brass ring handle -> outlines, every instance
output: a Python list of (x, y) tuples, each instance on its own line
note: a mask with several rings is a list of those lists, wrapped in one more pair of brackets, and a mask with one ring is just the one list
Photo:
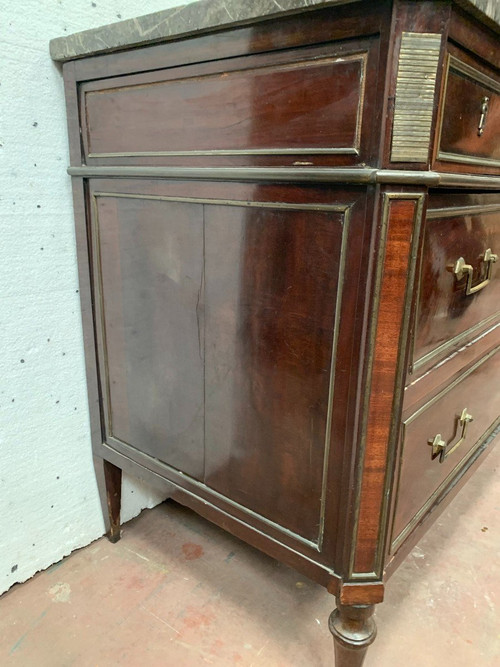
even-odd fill
[(481, 105), (481, 113), (477, 132), (478, 136), (482, 136), (484, 132), (485, 127), (489, 108), (489, 104), (490, 98), (486, 96), (482, 98)]
[(468, 425), (474, 418), (467, 412), (467, 408), (464, 408), (459, 418), (458, 424), (462, 429), (459, 440), (453, 445), (443, 440), (440, 433), (436, 435), (433, 439), (429, 439), (429, 443), (432, 447), (432, 451), (433, 459), (439, 455), (439, 462), (443, 463), (449, 455), (451, 455), (464, 441), (466, 437)]
[(484, 280), (475, 286), (472, 286), (474, 269), (471, 265), (466, 263), (464, 258), (460, 257), (455, 263), (452, 270), (458, 281), (461, 280), (466, 274), (467, 278), (466, 289), (465, 293), (468, 295), (476, 293), (484, 288), (490, 282), (494, 263), (498, 260), (498, 255), (494, 254), (489, 247), (485, 252), (483, 258), (483, 262), (487, 265), (486, 276)]

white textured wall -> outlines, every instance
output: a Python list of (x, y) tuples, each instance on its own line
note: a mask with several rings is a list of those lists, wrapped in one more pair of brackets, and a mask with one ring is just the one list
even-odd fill
[[(179, 0), (56, 0), (0, 0), (0, 573), (0, 593), (102, 535), (103, 524), (91, 456), (70, 183), (65, 171), (69, 161), (62, 79), (59, 68), (49, 59), (48, 43), (51, 38), (174, 6)], [(128, 520), (144, 508), (162, 500), (156, 494), (126, 478), (123, 495), (123, 519)]]

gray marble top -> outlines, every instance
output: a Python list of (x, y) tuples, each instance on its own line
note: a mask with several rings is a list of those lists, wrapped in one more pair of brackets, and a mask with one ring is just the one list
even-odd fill
[[(340, 5), (360, 0), (278, 0), (201, 0), (173, 8), (66, 36), (53, 39), (50, 43), (50, 54), (54, 61), (65, 61), (86, 56), (106, 53), (132, 47), (151, 44), (227, 27), (251, 23), (277, 15), (290, 14), (320, 6)], [(500, 0), (454, 0), (491, 26), (500, 29)]]

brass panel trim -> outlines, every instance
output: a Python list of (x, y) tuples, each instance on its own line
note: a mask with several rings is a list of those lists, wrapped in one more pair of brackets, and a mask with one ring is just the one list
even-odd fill
[[(253, 71), (282, 71), (354, 62), (360, 62), (359, 89), (359, 95), (356, 113), (356, 126), (352, 145), (344, 147), (292, 148), (277, 148), (267, 147), (255, 149), (214, 149), (200, 150), (154, 151), (94, 152), (90, 150), (87, 154), (88, 158), (149, 157), (212, 156), (293, 155), (337, 154), (359, 155), (361, 139), (362, 113), (364, 104), (368, 53), (364, 51), (360, 53), (353, 53), (342, 57), (336, 56), (304, 58), (285, 62), (249, 67), (242, 67), (225, 71), (226, 78), (246, 72)], [(82, 102), (85, 113), (85, 122), (87, 147), (90, 148), (91, 140), (89, 132), (88, 111), (85, 99), (88, 95), (97, 94), (105, 94), (110, 91), (120, 92), (124, 90), (143, 88), (154, 85), (214, 78), (220, 77), (221, 71), (199, 75), (195, 75), (126, 85), (111, 86), (107, 88), (90, 88), (83, 91)]]
[(440, 355), (447, 350), (455, 347), (475, 333), (486, 327), (500, 317), (500, 311), (498, 311), (473, 326), (435, 348), (421, 357), (413, 363), (413, 370), (416, 371), (436, 356)]
[(186, 167), (119, 166), (83, 166), (69, 166), (67, 172), (70, 176), (89, 178), (132, 178), (190, 180), (212, 180), (261, 182), (314, 182), (368, 184), (396, 184), (419, 185), (433, 187), (462, 187), (500, 189), (500, 177), (492, 176), (457, 174), (429, 171), (394, 170), (371, 168), (285, 167), (209, 167), (202, 168)]
[[(282, 202), (270, 202), (171, 196), (109, 192), (95, 192), (91, 194), (92, 204), (91, 229), (93, 253), (92, 265), (98, 275), (93, 279), (96, 283), (95, 295), (96, 309), (96, 334), (99, 342), (98, 355), (103, 357), (103, 400), (104, 426), (108, 438), (127, 446), (136, 451), (133, 445), (120, 440), (113, 435), (108, 362), (102, 276), (102, 263), (100, 245), (100, 227), (97, 201), (98, 197), (135, 199), (221, 206), (234, 206), (242, 208), (260, 208), (294, 210), (317, 212), (330, 212), (343, 214), (343, 218), (340, 222), (342, 229), (337, 288), (336, 292), (331, 353), (331, 363), (326, 415), (326, 422), (318, 534), (317, 541), (309, 540), (281, 526), (281, 532), (290, 535), (321, 553), (325, 526), (328, 467), (330, 454), (331, 428), (336, 359), (345, 268), (351, 204), (298, 204)], [(279, 530), (279, 525), (263, 516), (240, 505), (186, 474), (161, 461), (148, 457), (156, 464), (160, 465), (165, 469), (176, 472), (194, 484), (207, 489), (230, 504), (256, 517)]]
[[(397, 449), (397, 430), (399, 425), (394, 415), (403, 401), (404, 368), (405, 347), (411, 316), (412, 296), (415, 279), (417, 254), (426, 195), (422, 193), (387, 193), (383, 194), (383, 206), (376, 275), (373, 290), (375, 295), (373, 311), (371, 316), (370, 327), (369, 350), (367, 363), (369, 368), (363, 400), (363, 411), (364, 417), (362, 425), (360, 451), (356, 477), (357, 490), (354, 511), (354, 519), (348, 573), (348, 580), (365, 579), (381, 579), (383, 571), (383, 564), (388, 530), (387, 519), (390, 506), (390, 491), (393, 475), (393, 463)], [(366, 444), (367, 419), (370, 396), (375, 342), (376, 337), (381, 284), (383, 275), (390, 208), (390, 203), (394, 200), (408, 200), (416, 202), (413, 220), (414, 224), (410, 249), (402, 319), (399, 341), (399, 350), (396, 368), (392, 414), (388, 440), (387, 461), (384, 483), (384, 489), (379, 524), (379, 533), (372, 572), (354, 572), (354, 566), (357, 543), (363, 472)]]
[(442, 98), (442, 111), (438, 129), (438, 134), (437, 147), (438, 145), (437, 159), (443, 161), (467, 164), (490, 167), (500, 167), (500, 160), (494, 158), (478, 157), (473, 155), (448, 152), (441, 150), (441, 142), (447, 93), (449, 73), (452, 70), (463, 75), (471, 80), (500, 95), (500, 83), (482, 72), (462, 61), (456, 57), (448, 53), (446, 61), (446, 65)]
[(420, 163), (428, 161), (430, 149), (435, 92), (442, 36), (434, 33), (425, 33), (403, 32), (402, 34), (396, 85), (391, 154), (391, 162)]

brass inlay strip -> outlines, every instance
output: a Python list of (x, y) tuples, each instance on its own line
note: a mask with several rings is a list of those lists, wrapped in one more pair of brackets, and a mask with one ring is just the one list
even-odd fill
[(441, 45), (441, 34), (404, 32), (402, 34), (396, 85), (391, 154), (391, 162), (427, 162), (429, 155), (436, 82)]
[(334, 212), (343, 214), (341, 247), (339, 258), (339, 270), (335, 306), (329, 387), (327, 407), (323, 473), (320, 506), (320, 517), (317, 541), (309, 540), (240, 505), (193, 478), (165, 463), (154, 459), (155, 463), (182, 476), (193, 484), (204, 488), (231, 505), (256, 517), (263, 522), (303, 543), (319, 552), (321, 551), (325, 524), (328, 467), (330, 448), (334, 377), (342, 296), (351, 205), (343, 204), (297, 204), (282, 202), (270, 202), (188, 197), (134, 194), (111, 192), (93, 192), (92, 197), (92, 205), (93, 217), (92, 232), (94, 252), (94, 265), (97, 269), (96, 309), (98, 314), (98, 336), (101, 340), (101, 346), (104, 364), (104, 412), (106, 432), (110, 434), (110, 439), (135, 450), (134, 446), (121, 440), (112, 435), (112, 421), (105, 319), (100, 245), (99, 222), (97, 198), (103, 197), (194, 203), (204, 205), (220, 205), (255, 208), (281, 209), (326, 212)]

